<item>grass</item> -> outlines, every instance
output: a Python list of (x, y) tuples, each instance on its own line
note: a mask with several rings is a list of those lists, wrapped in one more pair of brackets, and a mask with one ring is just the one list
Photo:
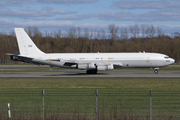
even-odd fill
[[(111, 78), (42, 78), (35, 78), (31, 79), (25, 78), (20, 78), (10, 79), (0, 79), (0, 119), (7, 119), (7, 102), (11, 103), (12, 119), (17, 119), (21, 120), (26, 119), (42, 119), (42, 95), (41, 90), (45, 88), (45, 118), (48, 119), (95, 119), (96, 115), (95, 109), (96, 101), (96, 95), (95, 90), (98, 89), (99, 118), (100, 120), (107, 119), (132, 119), (130, 118), (139, 119), (149, 119), (149, 107), (150, 95), (149, 90), (152, 89), (153, 113), (153, 118), (168, 119), (179, 119), (180, 99), (180, 79), (133, 79)], [(47, 68), (40, 68), (36, 71), (41, 71)]]
[(0, 79), (0, 89), (57, 89), (64, 88), (73, 89), (80, 88), (84, 89), (91, 88), (95, 89), (99, 88), (112, 89), (145, 89), (164, 90), (180, 90), (180, 79), (130, 79), (110, 78), (44, 78), (35, 78), (27, 79), (29, 78), (23, 79), (25, 78), (20, 79), (14, 78), (16, 79)]
[[(95, 114), (96, 96), (95, 89), (99, 90), (98, 94), (99, 108), (99, 115), (101, 119), (107, 118), (109, 119), (114, 118), (125, 117), (142, 118), (149, 117), (149, 97), (150, 95), (149, 90), (152, 89), (153, 105), (153, 117), (167, 118), (171, 115), (175, 118), (179, 118), (180, 90), (180, 79), (130, 79), (108, 78), (64, 78), (28, 79), (23, 78), (21, 79), (0, 79), (0, 102), (1, 107), (0, 111), (6, 115), (7, 109), (7, 102), (11, 102), (13, 117), (17, 117), (21, 119), (30, 118), (33, 116), (40, 118), (42, 117), (42, 97), (41, 90), (45, 88), (45, 102), (46, 118), (53, 117), (61, 118), (74, 117), (78, 119), (83, 119), (84, 117), (88, 119), (95, 119)], [(3, 114), (2, 119), (6, 118)]]

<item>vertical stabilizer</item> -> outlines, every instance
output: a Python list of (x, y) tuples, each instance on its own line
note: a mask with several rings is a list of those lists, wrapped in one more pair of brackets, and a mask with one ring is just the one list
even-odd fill
[(37, 47), (28, 35), (23, 28), (15, 28), (15, 33), (17, 38), (19, 49), (21, 55), (29, 56), (30, 54), (30, 56), (36, 54), (46, 54), (37, 48)]

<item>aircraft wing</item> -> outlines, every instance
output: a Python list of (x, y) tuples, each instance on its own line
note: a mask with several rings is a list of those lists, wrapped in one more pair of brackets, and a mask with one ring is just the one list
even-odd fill
[(123, 67), (123, 64), (121, 63), (113, 63), (115, 69)]
[(82, 60), (84, 61), (74, 60), (58, 60), (64, 63), (64, 66), (69, 66), (78, 65), (81, 64), (81, 65), (85, 64), (83, 65), (87, 64), (85, 65), (89, 64), (93, 64), (95, 66), (105, 66), (110, 65), (110, 64), (114, 66), (114, 68), (119, 68), (123, 67), (122, 63), (116, 63), (102, 62), (98, 62), (86, 61)]

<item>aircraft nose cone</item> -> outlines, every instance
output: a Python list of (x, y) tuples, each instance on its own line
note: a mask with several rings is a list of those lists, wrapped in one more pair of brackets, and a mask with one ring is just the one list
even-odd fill
[(172, 64), (176, 62), (173, 58), (172, 60)]

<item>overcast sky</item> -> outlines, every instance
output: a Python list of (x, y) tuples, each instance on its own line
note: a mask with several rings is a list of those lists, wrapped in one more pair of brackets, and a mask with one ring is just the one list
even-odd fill
[(113, 23), (119, 27), (123, 26), (127, 26), (137, 24), (142, 25), (140, 24), (152, 25), (157, 26), (155, 25), (160, 25), (164, 33), (169, 34), (173, 32), (180, 32), (180, 0), (0, 0), (0, 32), (5, 32), (7, 33), (11, 31), (16, 27), (22, 27), (22, 28), (30, 26), (33, 27), (38, 27), (42, 31), (47, 31), (66, 30), (73, 26), (78, 27), (92, 29), (108, 29), (108, 25)]

